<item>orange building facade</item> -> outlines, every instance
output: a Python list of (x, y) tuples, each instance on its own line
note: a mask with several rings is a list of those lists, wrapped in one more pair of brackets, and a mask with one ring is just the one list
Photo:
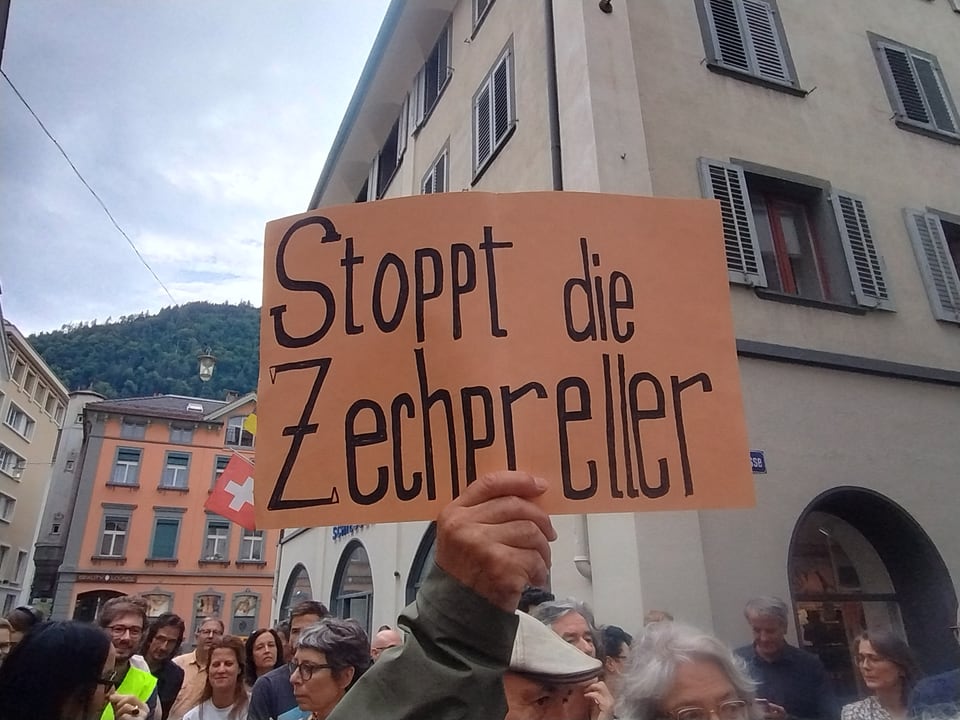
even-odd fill
[(219, 615), (231, 634), (244, 635), (269, 624), (278, 537), (277, 530), (249, 531), (203, 508), (215, 482), (235, 452), (253, 460), (255, 437), (242, 426), (256, 404), (255, 394), (223, 401), (167, 395), (89, 403), (84, 410), (84, 438), (77, 498), (53, 606), (53, 617), (93, 620), (105, 600), (123, 594), (139, 594), (148, 600), (151, 616), (174, 611), (188, 624), (185, 646), (189, 646), (200, 617)]

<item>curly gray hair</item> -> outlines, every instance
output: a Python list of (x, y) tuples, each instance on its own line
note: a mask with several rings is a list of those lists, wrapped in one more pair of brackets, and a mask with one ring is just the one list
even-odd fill
[(678, 668), (681, 664), (697, 661), (711, 662), (718, 666), (734, 687), (737, 698), (748, 702), (749, 719), (756, 720), (762, 716), (753, 705), (755, 684), (748, 676), (744, 664), (719, 640), (690, 626), (673, 622), (659, 622), (648, 625), (633, 645), (623, 673), (621, 691), (615, 715), (623, 720), (654, 720), (663, 716), (664, 708), (660, 708), (660, 703), (673, 686)]
[(351, 687), (368, 668), (371, 664), (370, 643), (366, 632), (356, 620), (328, 617), (307, 627), (300, 634), (295, 649), (308, 649), (323, 653), (327, 663), (331, 666), (331, 671), (338, 674), (349, 667), (355, 668)]

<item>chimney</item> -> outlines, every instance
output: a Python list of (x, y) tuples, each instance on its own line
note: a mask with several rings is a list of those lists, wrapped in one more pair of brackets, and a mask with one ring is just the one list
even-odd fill
[(240, 396), (240, 392), (233, 390), (225, 390), (225, 402), (230, 403), (236, 401)]

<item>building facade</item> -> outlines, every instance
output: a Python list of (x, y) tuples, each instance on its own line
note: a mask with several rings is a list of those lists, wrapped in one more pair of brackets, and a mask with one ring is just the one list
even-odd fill
[(58, 571), (63, 560), (71, 525), (74, 505), (77, 495), (82, 460), (84, 416), (83, 410), (87, 403), (105, 400), (103, 396), (92, 391), (83, 390), (70, 392), (60, 437), (57, 455), (53, 463), (50, 484), (39, 525), (33, 560), (34, 572), (29, 594), (29, 603), (40, 610), (46, 615), (50, 614), (56, 589)]
[(5, 614), (18, 605), (26, 602), (33, 572), (33, 550), (57, 452), (59, 436), (67, 405), (67, 390), (15, 326), (0, 317), (3, 326), (0, 368), (0, 514), (0, 613)]
[(187, 643), (192, 642), (194, 628), (205, 615), (220, 616), (231, 634), (246, 635), (269, 622), (278, 531), (250, 531), (204, 509), (203, 505), (234, 452), (253, 460), (255, 437), (242, 426), (256, 404), (254, 393), (228, 402), (170, 395), (92, 402), (83, 407), (84, 438), (79, 460), (79, 478), (63, 563), (60, 568), (53, 606), (53, 617), (94, 620), (103, 601), (122, 594), (139, 594), (148, 600), (151, 617), (166, 612), (178, 613), (188, 625)]
[[(646, 609), (662, 608), (737, 645), (750, 641), (742, 606), (753, 594), (779, 594), (794, 606), (792, 640), (822, 657), (844, 698), (859, 691), (848, 642), (862, 627), (889, 626), (905, 635), (928, 673), (960, 663), (952, 633), (960, 574), (960, 538), (954, 530), (960, 449), (960, 116), (950, 92), (960, 96), (960, 7), (950, 0), (816, 0), (615, 0), (607, 13), (594, 1), (412, 0), (392, 3), (312, 198), (310, 209), (428, 192), (566, 190), (716, 199), (720, 205), (747, 422), (754, 459), (757, 506), (747, 510), (558, 517), (551, 583), (555, 593), (591, 602), (600, 621), (636, 629)], [(281, 546), (279, 615), (297, 598), (313, 595), (375, 627), (391, 621), (412, 595), (431, 556), (432, 536), (428, 523), (287, 531)]]

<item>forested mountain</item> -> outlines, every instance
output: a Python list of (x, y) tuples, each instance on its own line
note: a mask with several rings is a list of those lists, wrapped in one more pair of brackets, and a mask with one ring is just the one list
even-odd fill
[[(259, 309), (248, 303), (237, 305), (195, 302), (163, 309), (156, 315), (142, 314), (99, 323), (94, 321), (31, 336), (28, 340), (69, 389), (91, 389), (110, 398), (171, 394), (222, 399), (227, 389), (245, 393), (256, 389), (258, 371)], [(205, 383), (199, 379), (197, 356), (206, 348), (218, 359), (212, 380)]]

